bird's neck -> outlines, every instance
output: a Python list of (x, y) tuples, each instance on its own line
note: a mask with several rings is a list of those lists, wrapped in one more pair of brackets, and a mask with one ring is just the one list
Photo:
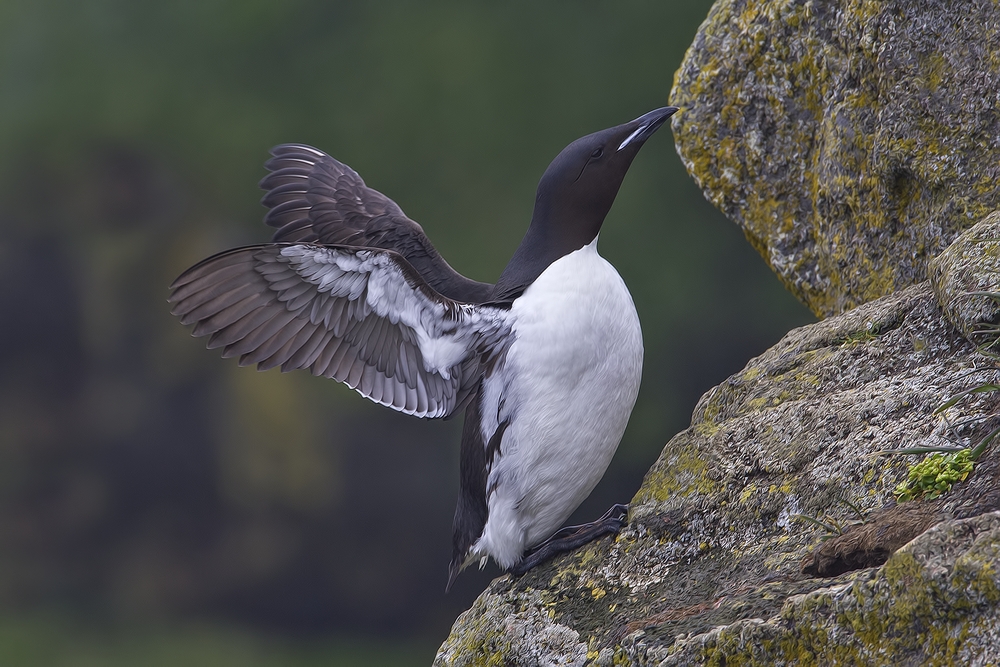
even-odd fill
[(536, 199), (532, 220), (524, 237), (496, 284), (493, 299), (500, 301), (508, 301), (516, 298), (554, 261), (591, 243), (600, 231), (600, 224), (589, 224), (562, 207), (553, 207), (541, 193)]

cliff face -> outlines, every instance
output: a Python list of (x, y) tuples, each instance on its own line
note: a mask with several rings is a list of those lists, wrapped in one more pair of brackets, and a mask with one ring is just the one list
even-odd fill
[(672, 102), (685, 107), (673, 123), (678, 151), (708, 197), (737, 222), (790, 289), (827, 320), (789, 332), (779, 343), (700, 399), (689, 428), (670, 439), (631, 503), (629, 525), (620, 533), (516, 578), (500, 577), (456, 623), (435, 665), (992, 664), (1000, 660), (1000, 444), (986, 445), (970, 474), (940, 495), (898, 503), (893, 491), (922, 457), (884, 450), (977, 445), (1000, 423), (1000, 365), (980, 349), (997, 341), (998, 300), (976, 292), (1000, 291), (1000, 180), (1000, 115), (1000, 11), (993, 3), (761, 2), (719, 0), (701, 29), (677, 77)]
[(747, 237), (790, 290), (820, 316), (835, 314), (924, 279), (928, 262), (960, 232), (1000, 205), (1000, 109), (1000, 12), (992, 1), (931, 2), (895, 0), (803, 1), (719, 0), (699, 31), (675, 79), (670, 102), (684, 108), (672, 121), (678, 150), (688, 170), (711, 201), (742, 227)]

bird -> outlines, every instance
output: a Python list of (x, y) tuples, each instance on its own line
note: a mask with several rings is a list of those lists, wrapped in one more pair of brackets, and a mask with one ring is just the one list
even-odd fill
[(208, 337), (207, 347), (259, 369), (304, 370), (339, 381), (376, 403), (421, 418), (449, 418), (464, 412), (460, 452), (460, 491), (455, 513), (447, 591), (465, 566), (492, 558), (501, 569), (520, 575), (557, 554), (621, 529), (627, 519), (627, 506), (617, 505), (596, 522), (558, 530), (602, 478), (624, 433), (639, 390), (643, 355), (642, 333), (634, 303), (621, 276), (597, 251), (598, 235), (638, 149), (679, 109), (668, 105), (573, 141), (557, 155), (540, 178), (528, 230), (495, 285), (458, 274), (439, 254), (421, 228), (392, 199), (369, 187), (354, 170), (312, 146), (285, 143), (272, 149), (261, 185), (266, 224), (276, 229), (270, 242), (226, 250), (203, 260), (181, 274), (170, 287), (171, 312), (198, 337)]

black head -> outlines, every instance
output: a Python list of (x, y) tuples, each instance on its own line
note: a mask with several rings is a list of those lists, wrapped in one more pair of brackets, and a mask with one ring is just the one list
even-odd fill
[(552, 161), (539, 182), (531, 224), (520, 246), (497, 284), (495, 299), (511, 298), (536, 278), (551, 262), (592, 242), (599, 232), (633, 159), (643, 144), (679, 108), (664, 107), (648, 113), (628, 123), (590, 134), (571, 143)]

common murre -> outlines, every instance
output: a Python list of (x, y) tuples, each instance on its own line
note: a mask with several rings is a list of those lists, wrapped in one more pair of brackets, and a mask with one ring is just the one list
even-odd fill
[(419, 417), (448, 418), (466, 409), (461, 448), (461, 487), (456, 513), (448, 588), (466, 564), (491, 557), (504, 569), (522, 572), (558, 552), (620, 528), (624, 517), (619, 506), (596, 523), (555, 532), (601, 479), (621, 439), (638, 392), (643, 352), (639, 322), (630, 294), (615, 269), (597, 253), (597, 236), (634, 156), (649, 137), (678, 109), (665, 106), (627, 123), (580, 138), (561, 151), (540, 179), (531, 224), (496, 285), (473, 281), (452, 270), (420, 229), (393, 201), (367, 186), (353, 170), (312, 147), (290, 144), (274, 148), (262, 184), (268, 224), (277, 228), (271, 243), (227, 250), (195, 265), (171, 284), (172, 312), (198, 336), (209, 336), (208, 346), (260, 368), (303, 369), (341, 381), (373, 401)]

